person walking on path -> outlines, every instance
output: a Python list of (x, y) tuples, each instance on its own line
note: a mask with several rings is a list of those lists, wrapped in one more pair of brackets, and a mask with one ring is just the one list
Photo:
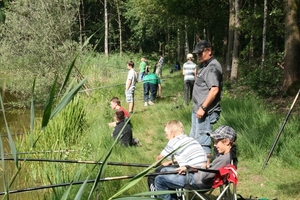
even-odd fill
[(188, 61), (183, 64), (183, 71), (182, 71), (184, 78), (184, 100), (186, 105), (189, 105), (189, 102), (192, 98), (192, 94), (195, 80), (196, 74), (197, 65), (193, 62), (193, 54), (188, 53), (186, 58), (187, 60)]
[(155, 72), (158, 77), (162, 78), (162, 66), (164, 62), (164, 58), (161, 54), (159, 57), (159, 60), (157, 64), (156, 72)]
[[(144, 97), (144, 105), (146, 106), (150, 105), (154, 105), (154, 102), (157, 96), (160, 97), (161, 97), (162, 92), (161, 81), (159, 77), (155, 74), (153, 73), (149, 73), (145, 76), (144, 77), (143, 81)], [(150, 95), (150, 102), (149, 99), (149, 93)]]
[(217, 60), (213, 55), (212, 50), (212, 46), (208, 41), (202, 40), (195, 47), (193, 53), (197, 54), (197, 59), (200, 64), (200, 68), (197, 73), (192, 96), (193, 103), (192, 116), (192, 125), (191, 127), (190, 136), (196, 139), (202, 146), (207, 154), (210, 155), (211, 151), (211, 138), (206, 134), (212, 132), (212, 125), (218, 121), (220, 115), (221, 109), (220, 102), (221, 98), (222, 84), (222, 68), (220, 64)]
[(134, 105), (134, 95), (135, 87), (137, 80), (137, 75), (134, 69), (134, 62), (132, 61), (128, 61), (127, 64), (128, 74), (127, 76), (125, 90), (126, 102), (129, 103), (129, 110), (128, 108), (129, 113), (133, 113)]

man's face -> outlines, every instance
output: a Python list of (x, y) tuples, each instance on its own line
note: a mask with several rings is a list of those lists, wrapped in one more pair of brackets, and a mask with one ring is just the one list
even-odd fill
[(203, 51), (197, 54), (197, 59), (199, 63), (202, 63), (210, 59), (211, 55), (211, 49), (209, 48), (205, 48)]

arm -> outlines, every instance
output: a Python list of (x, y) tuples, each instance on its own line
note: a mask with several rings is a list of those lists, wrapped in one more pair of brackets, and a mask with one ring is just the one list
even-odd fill
[[(172, 161), (168, 161), (161, 163), (161, 165), (166, 166), (172, 165)], [(156, 162), (157, 161), (164, 157), (164, 156), (160, 154), (160, 156), (159, 154), (156, 158)]]
[(158, 97), (161, 97), (162, 95), (162, 89), (161, 84), (158, 84)]
[[(218, 93), (219, 91), (219, 87), (215, 86), (211, 87), (207, 97), (203, 103), (202, 102), (202, 106), (207, 108), (213, 101)], [(197, 112), (196, 115), (197, 118), (202, 118), (204, 116), (205, 112), (201, 107), (200, 107)]]
[(132, 82), (132, 79), (130, 80), (126, 83), (126, 91), (129, 90), (130, 86)]

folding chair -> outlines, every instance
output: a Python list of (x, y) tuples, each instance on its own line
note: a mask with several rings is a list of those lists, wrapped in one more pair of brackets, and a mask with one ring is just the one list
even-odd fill
[[(208, 196), (217, 188), (219, 188), (220, 192), (220, 193), (217, 198), (214, 198), (214, 200), (221, 200), (222, 198), (228, 200), (237, 200), (236, 187), (238, 181), (237, 177), (236, 166), (230, 164), (217, 170), (197, 169), (199, 170), (212, 173), (215, 173), (214, 182), (212, 188), (206, 189), (196, 188), (188, 184), (187, 183), (183, 189), (183, 195), (178, 199), (184, 200), (192, 200), (198, 197), (202, 200), (213, 200)], [(189, 199), (190, 194), (191, 192), (193, 196)]]
[[(177, 195), (179, 200), (193, 200), (194, 198), (198, 197), (202, 200), (210, 200), (209, 195), (211, 195), (213, 191), (217, 188), (219, 188), (220, 192), (217, 198), (217, 200), (219, 200), (223, 197), (229, 200), (237, 200), (236, 188), (237, 182), (237, 173), (236, 171), (238, 163), (237, 154), (237, 147), (234, 143), (230, 151), (230, 156), (231, 164), (228, 165), (218, 170), (204, 169), (197, 169), (199, 170), (212, 173), (215, 173), (214, 182), (212, 188), (204, 189), (206, 188), (196, 188), (188, 184), (186, 184), (184, 188), (180, 189), (176, 189), (180, 192)], [(219, 154), (218, 153), (215, 148), (215, 155)], [(189, 198), (190, 195), (194, 195), (190, 199)]]

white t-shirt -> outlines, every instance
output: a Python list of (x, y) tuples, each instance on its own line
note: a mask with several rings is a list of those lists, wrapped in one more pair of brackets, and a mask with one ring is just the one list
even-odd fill
[(127, 83), (131, 80), (132, 80), (131, 83), (130, 88), (129, 86), (129, 90), (135, 89), (135, 86), (137, 81), (137, 77), (136, 73), (133, 68), (131, 69), (130, 69), (127, 76), (126, 84), (127, 86)]
[[(190, 166), (199, 167), (207, 161), (207, 156), (201, 145), (193, 138), (190, 137), (184, 134), (181, 134), (174, 138), (170, 139), (165, 148), (162, 150), (161, 155), (165, 156), (167, 155), (176, 149), (180, 148), (173, 154), (179, 166), (184, 166), (188, 165)], [(168, 158), (171, 159), (171, 157)]]

